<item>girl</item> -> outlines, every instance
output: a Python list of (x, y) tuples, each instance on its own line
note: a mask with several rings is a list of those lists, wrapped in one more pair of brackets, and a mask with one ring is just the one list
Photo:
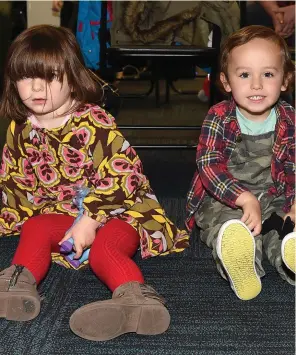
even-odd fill
[(295, 247), (296, 233), (290, 233), (281, 241), (277, 232), (271, 231), (264, 236), (260, 235), (262, 222), (275, 212), (285, 219), (288, 215), (295, 223), (295, 116), (293, 107), (279, 99), (281, 91), (285, 91), (293, 81), (294, 70), (285, 41), (271, 29), (261, 26), (250, 26), (241, 29), (229, 37), (224, 43), (221, 54), (221, 69), (220, 80), (226, 93), (232, 93), (231, 99), (213, 106), (204, 120), (197, 150), (197, 169), (187, 199), (187, 228), (191, 230), (195, 222), (201, 229), (201, 240), (211, 247), (219, 271), (224, 278), (228, 278), (235, 293), (241, 300), (248, 300), (257, 296), (261, 290), (260, 278), (265, 274), (261, 264), (263, 246), (270, 262), (274, 265), (282, 278), (292, 284), (295, 284)]
[[(0, 219), (0, 235), (20, 234), (20, 241), (11, 265), (0, 273), (0, 316), (10, 320), (31, 320), (39, 314), (40, 300), (36, 287), (45, 276), (50, 266), (51, 252), (53, 261), (72, 267), (60, 252), (60, 245), (71, 237), (74, 241), (75, 259), (79, 259), (84, 250), (90, 247), (89, 264), (96, 276), (109, 287), (113, 294), (112, 300), (92, 303), (75, 311), (70, 320), (70, 326), (73, 332), (86, 339), (101, 341), (111, 339), (123, 333), (156, 334), (164, 332), (169, 327), (170, 317), (162, 299), (155, 290), (145, 284), (141, 271), (131, 258), (139, 247), (143, 258), (181, 251), (188, 245), (188, 234), (184, 231), (179, 231), (167, 217), (158, 202), (143, 172), (141, 161), (134, 150), (117, 129), (113, 118), (99, 106), (95, 104), (101, 96), (88, 70), (84, 67), (82, 57), (74, 36), (68, 29), (44, 25), (28, 28), (16, 38), (9, 51), (3, 96), (1, 104), (1, 116), (10, 118), (12, 122), (9, 127), (0, 170), (0, 183), (3, 204)], [(90, 191), (83, 201), (83, 216), (73, 224), (80, 210), (75, 202), (77, 189)]]

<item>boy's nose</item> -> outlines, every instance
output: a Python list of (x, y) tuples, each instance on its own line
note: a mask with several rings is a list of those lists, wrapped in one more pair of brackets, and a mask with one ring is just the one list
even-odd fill
[(44, 81), (42, 79), (38, 78), (33, 78), (32, 81), (32, 90), (36, 92), (43, 91), (44, 89)]
[(262, 81), (260, 77), (253, 77), (252, 80), (251, 84), (251, 88), (255, 90), (258, 90), (263, 88), (262, 83)]

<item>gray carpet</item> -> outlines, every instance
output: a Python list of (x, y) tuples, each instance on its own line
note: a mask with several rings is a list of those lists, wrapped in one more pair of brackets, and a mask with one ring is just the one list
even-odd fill
[[(108, 342), (97, 343), (83, 340), (75, 336), (69, 329), (68, 320), (73, 311), (82, 305), (97, 300), (103, 300), (111, 296), (107, 288), (98, 281), (89, 269), (79, 272), (64, 269), (56, 265), (52, 267), (46, 279), (40, 286), (40, 290), (45, 296), (39, 317), (27, 323), (17, 323), (0, 320), (0, 354), (17, 355), (50, 355), (59, 354), (66, 355), (81, 354), (112, 355), (165, 354), (204, 355), (295, 355), (295, 311), (294, 288), (281, 280), (273, 268), (264, 261), (267, 274), (263, 281), (263, 290), (257, 298), (248, 302), (239, 301), (230, 289), (228, 284), (217, 273), (209, 250), (199, 242), (195, 231), (191, 239), (191, 246), (184, 253), (166, 257), (160, 257), (142, 261), (138, 255), (135, 256), (143, 272), (147, 282), (157, 289), (167, 300), (167, 304), (171, 314), (171, 326), (164, 335), (149, 337), (127, 334)], [(151, 151), (139, 152), (144, 163), (145, 169), (169, 216), (178, 224), (183, 225), (185, 196), (194, 166), (189, 163), (194, 152), (166, 152), (155, 154)], [(0, 259), (0, 269), (8, 266), (17, 244), (17, 238), (1, 238), (0, 243), (1, 252)], [(169, 182), (159, 178), (158, 174), (170, 178)]]

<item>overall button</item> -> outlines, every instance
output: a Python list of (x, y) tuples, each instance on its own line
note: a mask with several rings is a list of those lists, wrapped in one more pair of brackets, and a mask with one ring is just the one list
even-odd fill
[(242, 142), (242, 137), (240, 134), (236, 139), (237, 144), (238, 143)]

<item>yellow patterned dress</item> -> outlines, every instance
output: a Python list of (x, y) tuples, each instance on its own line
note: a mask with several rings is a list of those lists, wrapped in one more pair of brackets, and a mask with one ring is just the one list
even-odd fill
[[(77, 186), (86, 187), (91, 191), (84, 200), (84, 210), (86, 215), (99, 221), (117, 218), (125, 221), (137, 230), (140, 237), (141, 254), (143, 258), (183, 251), (188, 245), (189, 237), (186, 231), (180, 231), (166, 216), (144, 174), (141, 161), (134, 150), (117, 129), (114, 118), (100, 107), (93, 105), (88, 105), (72, 114), (64, 125), (55, 129), (40, 128), (29, 119), (23, 124), (11, 123), (8, 130), (0, 168), (0, 188), (2, 196), (2, 205), (0, 217), (0, 236), (19, 234), (23, 223), (32, 216), (55, 213), (77, 216), (78, 210), (73, 201)], [(53, 254), (53, 260), (70, 267), (61, 254)]]

